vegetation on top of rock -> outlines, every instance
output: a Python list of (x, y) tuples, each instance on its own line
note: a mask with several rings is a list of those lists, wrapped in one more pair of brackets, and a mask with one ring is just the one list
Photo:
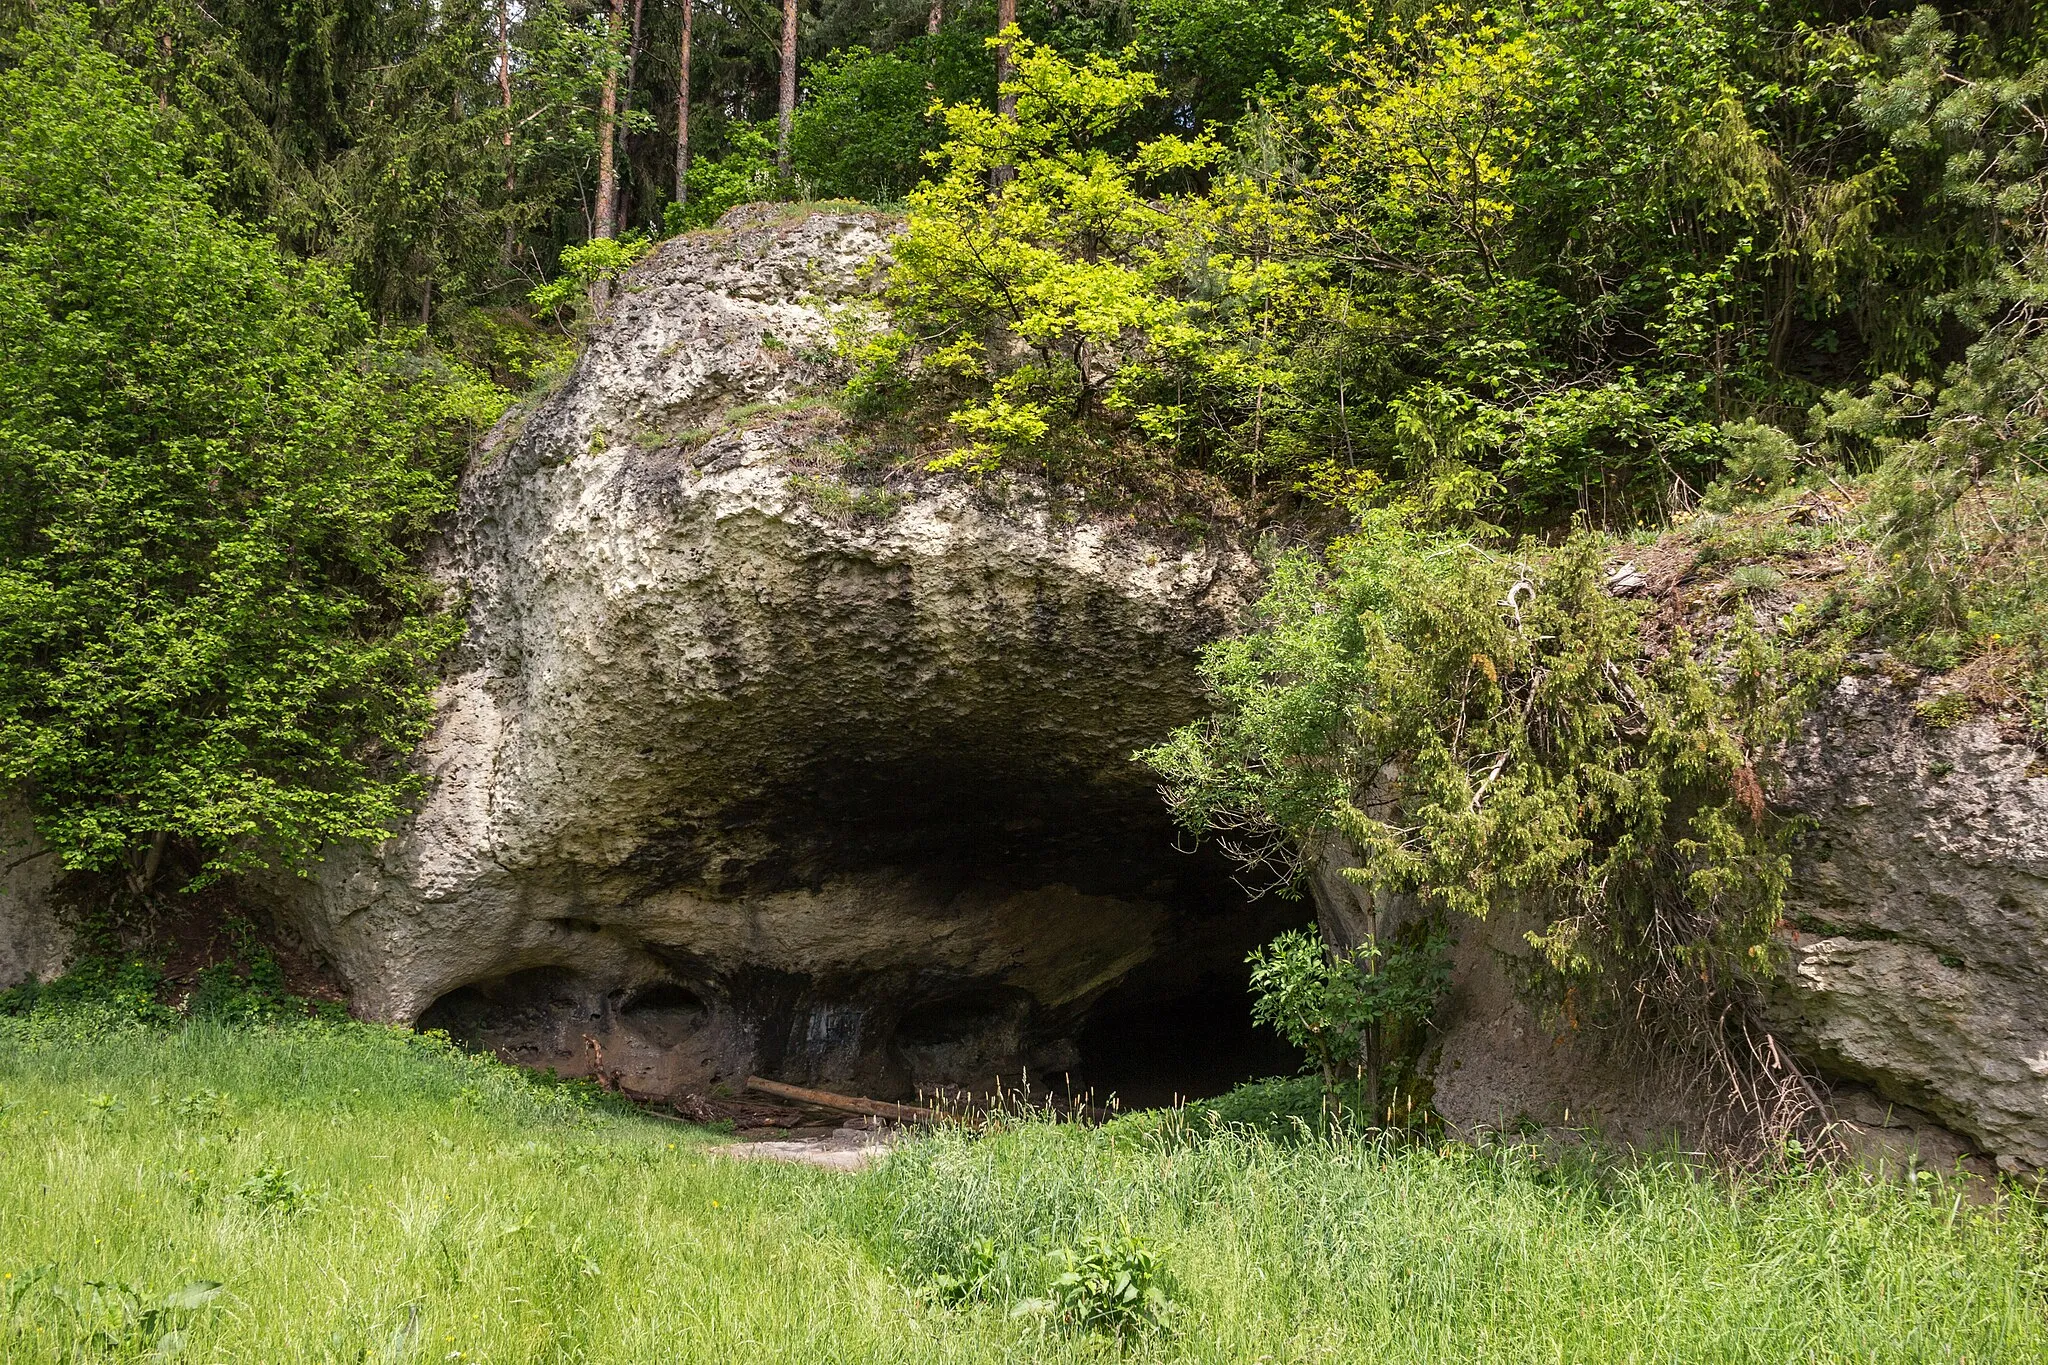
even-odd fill
[[(1325, 77), (1254, 102), (1228, 134), (1213, 125), (1193, 137), (1153, 133), (1166, 89), (1135, 55), (1075, 57), (1025, 40), (1015, 45), (1014, 118), (951, 105), (936, 177), (910, 196), (911, 219), (890, 286), (897, 328), (870, 343), (858, 392), (919, 398), (947, 405), (961, 434), (949, 466), (1041, 465), (1083, 482), (1117, 482), (1158, 458), (1227, 478), (1242, 490), (1293, 490), (1343, 506), (1447, 496), (1517, 525), (1555, 527), (1581, 508), (1609, 527), (1652, 521), (1689, 505), (1761, 423), (1805, 431), (1801, 410), (1856, 379), (1893, 371), (1935, 382), (1946, 359), (1939, 327), (2001, 276), (1995, 255), (1973, 246), (2015, 226), (1985, 221), (2025, 198), (1971, 182), (1903, 149), (1935, 122), (1960, 155), (2017, 178), (1997, 140), (2028, 98), (2027, 77), (1992, 82), (1977, 131), (1952, 107), (1915, 113), (1899, 90), (1928, 81), (1926, 52), (1946, 52), (1931, 12), (1886, 48), (1887, 24), (1803, 25), (1789, 38), (1758, 15), (1692, 0), (1578, 0), (1517, 10), (1343, 11), (1322, 48)], [(1957, 235), (1936, 266), (1921, 247), (1923, 195), (1932, 195)], [(1991, 43), (1972, 52), (1977, 66), (2017, 62)]]
[[(1382, 511), (1319, 557), (1297, 551), (1278, 560), (1254, 630), (1211, 647), (1205, 667), (1218, 713), (1145, 756), (1165, 776), (1169, 801), (1191, 831), (1218, 831), (1236, 857), (1294, 884), (1334, 841), (1358, 857), (1342, 874), (1374, 900), (1416, 896), (1431, 917), (1533, 912), (1530, 940), (1549, 971), (1544, 993), (1575, 1026), (1628, 1023), (1644, 1037), (1701, 1058), (1714, 1075), (1733, 1077), (1744, 1117), (1779, 1137), (1817, 1117), (1796, 1073), (1787, 1074), (1747, 1008), (1771, 965), (1766, 944), (1780, 917), (1787, 866), (1781, 825), (1764, 802), (1772, 761), (1814, 684), (1831, 680), (1844, 640), (1839, 623), (1788, 649), (1776, 631), (1766, 637), (1741, 608), (1713, 651), (1698, 654), (1681, 624), (1645, 640), (1647, 606), (1609, 593), (1604, 541), (1582, 530), (1553, 553), (1493, 553), (1461, 536), (1423, 532)], [(1363, 947), (1381, 950), (1371, 925)]]
[[(626, 17), (574, 0), (509, 11), (399, 5), (313, 51), (255, 10), (199, 11), (180, 1), (161, 13), (64, 6), (8, 13), (11, 148), (94, 121), (99, 142), (62, 141), (122, 189), (59, 191), (27, 166), (12, 187), (26, 326), (45, 327), (132, 257), (168, 299), (213, 301), (176, 324), (176, 353), (154, 354), (150, 319), (9, 352), (18, 413), (55, 391), (66, 346), (153, 415), (135, 431), (95, 410), (124, 477), (156, 478), (134, 453), (264, 430), (274, 449), (192, 475), (207, 517), (136, 484), (123, 506), (199, 528), (263, 505), (281, 553), (246, 559), (244, 588), (207, 587), (229, 564), (153, 545), (144, 556), (181, 585), (136, 618), (122, 658), (160, 661), (103, 695), (58, 697), (51, 661), (114, 623), (74, 621), (72, 642), (24, 642), (0, 681), (16, 716), (71, 714), (6, 741), (8, 779), (33, 786), (46, 831), (76, 865), (146, 864), (161, 835), (218, 871), (373, 832), (404, 807), (407, 782), (391, 768), (420, 724), (421, 670), (448, 632), (402, 564), (447, 496), (450, 462), (497, 401), (452, 356), (513, 382), (533, 377), (553, 349), (524, 306), (565, 318), (630, 262), (633, 225), (700, 225), (740, 197), (831, 193), (910, 204), (880, 326), (857, 341), (849, 403), (892, 441), (900, 419), (924, 462), (966, 473), (1030, 467), (1093, 496), (1337, 515), (1396, 508), (1430, 531), (1496, 522), (1554, 540), (1578, 512), (1616, 531), (1833, 480), (1865, 502), (1892, 591), (1873, 616), (1930, 660), (2042, 634), (2038, 413), (2042, 75), (2031, 18), (2017, 9), (1868, 18), (1814, 5), (1734, 5), (1698, 0), (1550, 0), (1521, 8), (1023, 4), (1016, 32), (997, 39), (992, 8), (836, 7), (798, 37), (810, 74), (786, 148), (771, 145), (774, 36), (707, 10), (681, 64), (683, 7), (657, 0)], [(39, 494), (15, 506), (21, 545), (56, 534), (62, 505)], [(212, 266), (180, 257), (171, 240), (234, 243)], [(76, 90), (45, 71), (57, 47), (81, 56)], [(72, 602), (125, 595), (105, 579)], [(1013, 66), (998, 92), (994, 43)]]

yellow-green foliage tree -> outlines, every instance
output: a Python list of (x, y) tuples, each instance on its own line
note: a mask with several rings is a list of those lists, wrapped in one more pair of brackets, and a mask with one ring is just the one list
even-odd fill
[[(1161, 282), (1171, 210), (1143, 191), (1211, 160), (1214, 144), (1165, 135), (1120, 152), (1113, 140), (1144, 102), (1161, 94), (1157, 79), (1100, 56), (1073, 63), (1049, 48), (1015, 36), (1014, 43), (1016, 117), (1007, 119), (980, 105), (955, 105), (944, 110), (948, 136), (936, 176), (912, 194), (909, 228), (897, 244), (888, 302), (898, 331), (868, 346), (870, 370), (914, 363), (925, 372), (987, 381), (951, 414), (965, 442), (935, 467), (987, 470), (1014, 459), (1050, 459), (1092, 421), (1138, 407), (1118, 380), (1131, 351), (1173, 342), (1177, 308)], [(901, 392), (901, 377), (870, 373), (860, 382)]]

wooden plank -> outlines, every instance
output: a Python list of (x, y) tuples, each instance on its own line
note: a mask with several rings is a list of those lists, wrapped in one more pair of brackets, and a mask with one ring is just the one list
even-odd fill
[(780, 1098), (858, 1115), (910, 1122), (935, 1122), (960, 1121), (955, 1117), (931, 1109), (804, 1088), (751, 1076), (746, 1081), (746, 1088)]

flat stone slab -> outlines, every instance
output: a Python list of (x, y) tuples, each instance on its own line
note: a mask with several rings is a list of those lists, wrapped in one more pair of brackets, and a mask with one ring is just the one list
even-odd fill
[(713, 1149), (719, 1154), (741, 1159), (766, 1160), (810, 1165), (849, 1172), (865, 1169), (887, 1152), (893, 1142), (890, 1133), (841, 1128), (817, 1134), (763, 1139), (748, 1138)]

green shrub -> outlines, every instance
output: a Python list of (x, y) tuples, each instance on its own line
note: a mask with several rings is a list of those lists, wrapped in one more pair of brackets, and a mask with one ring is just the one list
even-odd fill
[(1084, 1238), (1078, 1248), (1058, 1248), (1053, 1254), (1058, 1269), (1045, 1298), (1023, 1301), (1015, 1311), (1020, 1316), (1044, 1315), (1071, 1329), (1108, 1332), (1119, 1337), (1164, 1326), (1173, 1307), (1160, 1254), (1125, 1229), (1114, 1236), (1095, 1235)]
[(274, 1162), (265, 1166), (246, 1179), (236, 1190), (236, 1197), (257, 1213), (275, 1213), (287, 1215), (304, 1210), (312, 1200), (303, 1183), (295, 1173), (281, 1163)]
[(263, 864), (297, 864), (330, 840), (381, 835), (421, 787), (403, 761), (431, 717), (432, 664), (461, 628), (411, 558), (445, 508), (472, 440), (504, 407), (502, 391), (397, 339), (384, 340), (332, 270), (284, 257), (273, 238), (222, 218), (166, 140), (156, 93), (90, 37), (80, 11), (58, 5), (7, 36), (0, 62), (0, 466), (0, 787), (27, 792), (37, 828), (69, 869), (121, 870), (140, 891), (163, 869), (169, 840), (195, 848), (208, 876)]
[(90, 955), (77, 962), (58, 977), (44, 984), (32, 980), (0, 994), (0, 1016), (49, 1021), (65, 1017), (91, 1021), (94, 1026), (163, 1025), (174, 1021), (177, 1013), (164, 1002), (165, 979), (161, 970), (148, 962)]
[(709, 226), (730, 209), (744, 203), (790, 197), (778, 177), (775, 165), (773, 124), (734, 120), (724, 125), (725, 150), (718, 156), (692, 158), (687, 177), (688, 194), (686, 203), (665, 205), (664, 228), (672, 234)]
[(1198, 1101), (1185, 1106), (1184, 1117), (1188, 1131), (1198, 1134), (1217, 1126), (1244, 1127), (1276, 1141), (1294, 1140), (1316, 1129), (1325, 1119), (1327, 1098), (1320, 1076), (1298, 1076), (1245, 1082), (1219, 1097)]
[(596, 304), (624, 273), (653, 247), (650, 241), (630, 234), (617, 238), (596, 238), (563, 249), (560, 260), (562, 270), (558, 278), (532, 290), (529, 297), (534, 306), (546, 314), (558, 315), (566, 308), (585, 317), (586, 321), (602, 319)]
[(1188, 830), (1218, 833), (1241, 859), (1290, 886), (1334, 840), (1357, 852), (1359, 864), (1342, 875), (1372, 897), (1414, 895), (1427, 913), (1483, 917), (1512, 910), (1533, 912), (1541, 972), (1532, 984), (1569, 1027), (1594, 1022), (1630, 1027), (1659, 1046), (1711, 1055), (1717, 1069), (1750, 1052), (1741, 1030), (1760, 1027), (1754, 1003), (1789, 875), (1783, 828), (1769, 810), (1758, 769), (1841, 658), (1842, 639), (1826, 630), (1784, 648), (1739, 621), (1710, 664), (1680, 632), (1652, 651), (1639, 632), (1646, 607), (1605, 591), (1607, 542), (1583, 530), (1561, 547), (1498, 554), (1458, 535), (1425, 531), (1393, 512), (1373, 512), (1321, 557), (1298, 551), (1278, 560), (1252, 630), (1209, 647), (1204, 664), (1216, 715), (1143, 756), (1165, 777), (1170, 802)]
[(190, 1017), (230, 1024), (251, 1024), (306, 1017), (310, 1003), (287, 990), (281, 966), (268, 950), (257, 946), (246, 953), (246, 966), (220, 962), (201, 969), (183, 1005)]
[(1966, 692), (1954, 691), (1914, 703), (1914, 711), (1925, 724), (1934, 729), (1947, 729), (1955, 727), (1969, 718), (1975, 709), (1975, 702)]
[(1272, 1027), (1289, 1043), (1306, 1051), (1324, 1086), (1324, 1122), (1335, 1115), (1341, 1082), (1348, 1072), (1361, 1083), (1361, 1110), (1372, 1123), (1381, 1119), (1381, 1099), (1396, 1059), (1388, 1055), (1388, 1044), (1401, 1031), (1423, 1023), (1441, 996), (1449, 976), (1447, 946), (1440, 936), (1415, 946), (1367, 941), (1347, 951), (1332, 950), (1316, 934), (1292, 929), (1250, 955), (1253, 1021)]
[(917, 184), (925, 169), (924, 154), (938, 145), (938, 122), (932, 116), (931, 68), (905, 54), (854, 47), (811, 64), (805, 73), (807, 94), (795, 113), (791, 138), (792, 159), (815, 196), (839, 196), (871, 203), (898, 201)]

